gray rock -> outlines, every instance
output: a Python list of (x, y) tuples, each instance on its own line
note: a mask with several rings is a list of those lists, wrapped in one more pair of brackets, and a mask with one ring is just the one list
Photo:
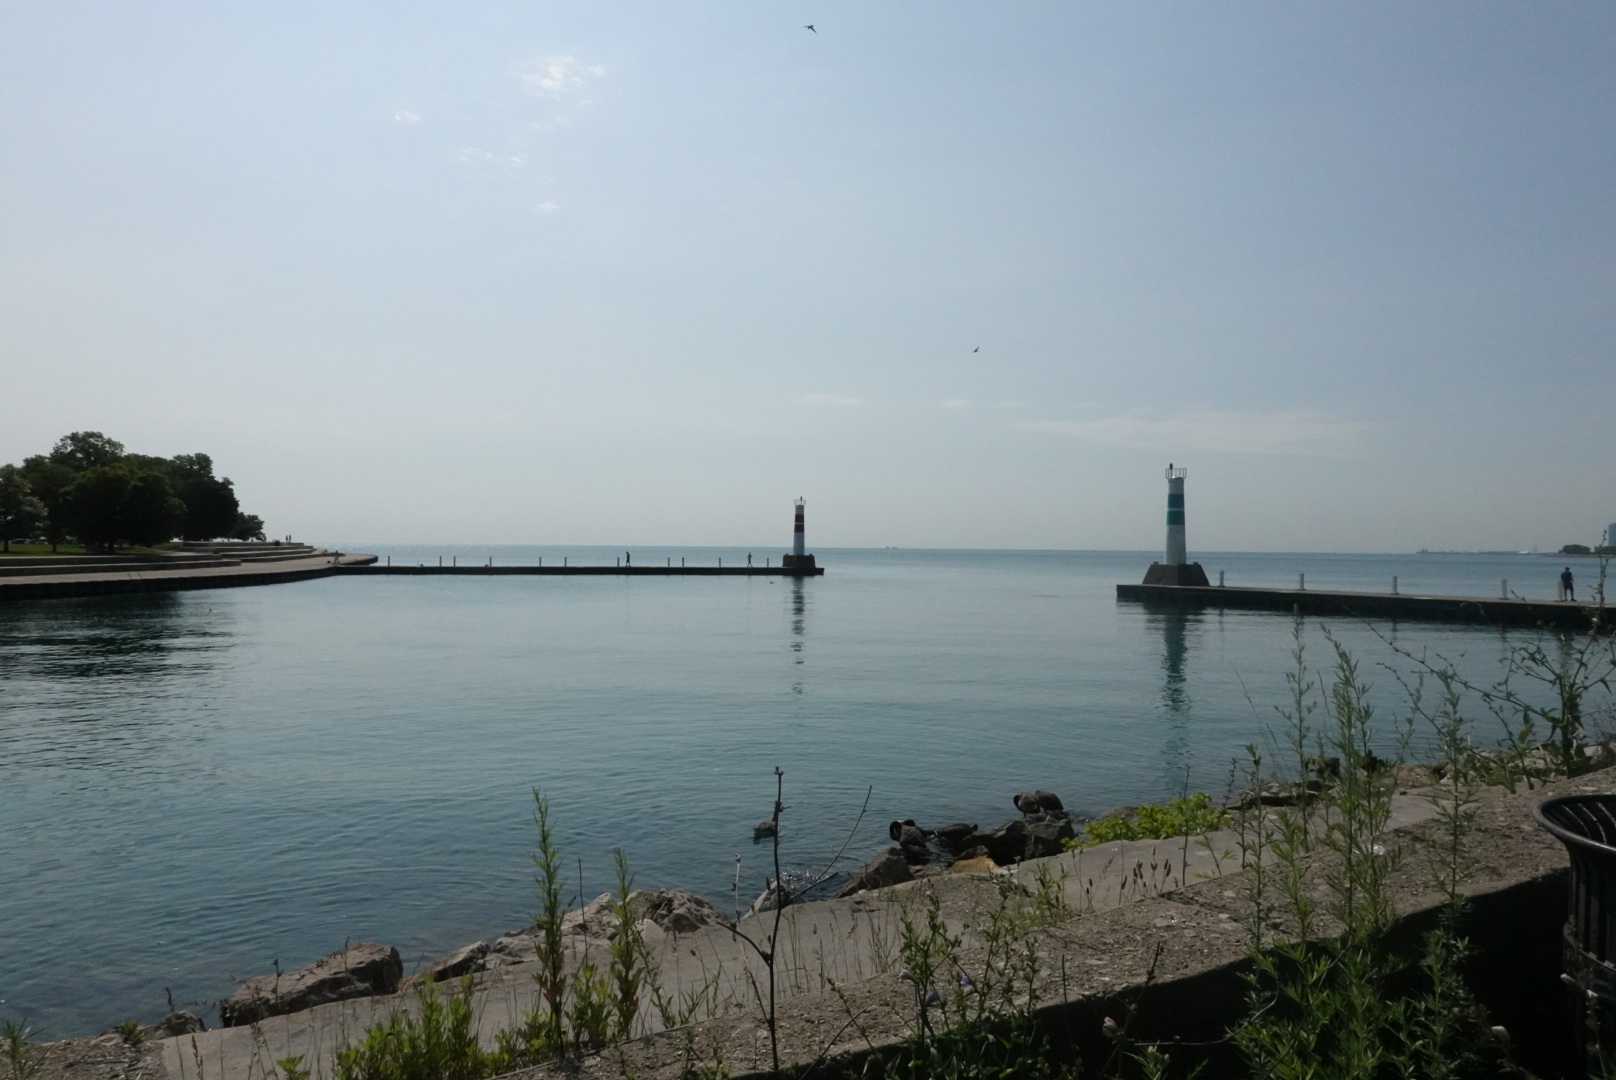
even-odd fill
[(612, 893), (602, 893), (581, 909), (569, 912), (562, 917), (562, 930), (564, 934), (582, 935), (594, 940), (609, 940), (615, 936), (618, 920), (615, 908), (615, 901)]
[(436, 985), (484, 970), (490, 947), (487, 943), (479, 941), (452, 952), (404, 981), (400, 986), (400, 990), (410, 990), (422, 984), (429, 976)]
[(190, 1011), (177, 1011), (169, 1014), (153, 1024), (145, 1027), (144, 1031), (148, 1039), (159, 1039), (200, 1033), (206, 1030), (203, 1021)]
[(289, 973), (256, 977), (243, 983), (231, 997), (220, 1006), (222, 1024), (227, 1027), (249, 1025), (271, 1016), (284, 1015), (332, 1002), (395, 992), (402, 978), (402, 962), (396, 948), (371, 943), (360, 943), (335, 952), (312, 965)]
[(747, 915), (755, 915), (774, 910), (782, 905), (782, 891), (779, 885), (772, 882), (760, 896), (748, 907)]
[(1032, 792), (1023, 792), (1013, 797), (1013, 803), (1017, 809), (1025, 815), (1047, 814), (1052, 815), (1061, 815), (1065, 813), (1061, 800), (1052, 792), (1040, 789)]
[(977, 826), (961, 823), (952, 823), (937, 830), (936, 837), (938, 841), (946, 850), (958, 852), (964, 849), (971, 841), (977, 831)]
[(492, 970), (521, 963), (536, 961), (537, 957), (536, 943), (537, 929), (534, 925), (528, 925), (500, 936), (489, 947), (483, 959), (484, 970)]
[(732, 922), (705, 899), (682, 889), (669, 888), (653, 893), (631, 893), (631, 901), (643, 896), (643, 908), (636, 906), (636, 914), (642, 919), (648, 919), (665, 932), (675, 934), (686, 934), (710, 926), (731, 926)]
[[(732, 922), (706, 900), (681, 888), (656, 891), (635, 890), (628, 897), (630, 913), (636, 923), (654, 925), (661, 933), (686, 934), (710, 926), (731, 926)], [(590, 940), (611, 941), (618, 933), (618, 921), (611, 894), (602, 894), (583, 909), (563, 915), (563, 942), (576, 942), (587, 935)], [(538, 926), (528, 924), (496, 939), (489, 947), (484, 962), (486, 970), (537, 961)]]
[(873, 859), (857, 872), (850, 879), (835, 895), (839, 898), (849, 896), (862, 891), (887, 887), (913, 880), (914, 876), (902, 851), (896, 848), (889, 848)]
[(1030, 836), (1030, 826), (1024, 819), (1014, 819), (987, 833), (979, 833), (973, 840), (973, 846), (983, 846), (996, 864), (1007, 865), (1020, 861), (1027, 856)]
[(1076, 835), (1074, 827), (1070, 820), (1065, 818), (1053, 819), (1029, 823), (1028, 830), (1031, 853), (1033, 857), (1045, 857), (1059, 854), (1065, 850), (1064, 841), (1075, 840)]

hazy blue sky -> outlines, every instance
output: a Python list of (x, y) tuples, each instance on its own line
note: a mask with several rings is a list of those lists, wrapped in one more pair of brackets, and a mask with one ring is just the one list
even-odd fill
[(811, 545), (1155, 547), (1161, 539), (1167, 461), (1187, 465), (1193, 549), (1399, 550), (1591, 542), (1616, 513), (1612, 426), (1616, 316), (1616, 5), (1585, 3), (808, 3), (712, 4), (10, 3), (0, 21), (0, 460), (16, 461), (72, 429), (100, 429), (147, 453), (209, 451), (272, 530), (317, 540), (786, 545), (792, 496), (809, 498)]

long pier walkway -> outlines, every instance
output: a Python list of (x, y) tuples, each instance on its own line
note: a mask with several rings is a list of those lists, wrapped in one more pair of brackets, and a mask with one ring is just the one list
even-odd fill
[(366, 565), (343, 565), (337, 572), (347, 575), (454, 575), (477, 576), (528, 575), (547, 576), (602, 575), (644, 576), (744, 576), (803, 577), (824, 575), (824, 567), (786, 568), (777, 566), (682, 566), (632, 565), (628, 566), (584, 565), (539, 566), (535, 565), (495, 565), (445, 566), (428, 564), (410, 565), (390, 565), (377, 563)]
[(281, 584), (328, 576), (352, 565), (375, 560), (373, 555), (348, 555), (305, 545), (234, 544), (188, 545), (184, 551), (168, 555), (13, 557), (0, 560), (0, 602)]
[(1602, 632), (1610, 633), (1610, 621), (1598, 604), (1587, 602), (1559, 602), (1538, 600), (1338, 591), (1329, 590), (1120, 584), (1116, 586), (1117, 600), (1139, 602), (1147, 606), (1189, 608), (1229, 608), (1339, 615), (1363, 618), (1424, 621), (1454, 621), (1521, 626), (1538, 626), (1587, 631), (1599, 620)]

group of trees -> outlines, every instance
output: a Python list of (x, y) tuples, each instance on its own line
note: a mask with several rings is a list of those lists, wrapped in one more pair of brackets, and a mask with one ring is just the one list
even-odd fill
[(65, 540), (75, 540), (89, 547), (109, 549), (121, 544), (149, 546), (175, 539), (263, 539), (263, 521), (256, 516), (242, 513), (230, 479), (214, 477), (212, 459), (204, 452), (164, 458), (126, 452), (122, 444), (96, 431), (75, 432), (59, 439), (49, 454), (27, 457), (21, 465), (0, 465), (0, 550), (8, 551), (12, 540), (42, 538), (55, 547)]

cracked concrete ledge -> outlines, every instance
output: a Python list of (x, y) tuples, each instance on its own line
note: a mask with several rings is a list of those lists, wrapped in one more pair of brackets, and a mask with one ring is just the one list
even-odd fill
[[(1203, 1076), (1231, 1075), (1237, 1062), (1222, 1038), (1245, 1011), (1245, 967), (1252, 910), (1247, 872), (1209, 870), (1210, 856), (1198, 865), (1191, 849), (1186, 885), (1078, 914), (1038, 935), (1040, 1026), (1074, 1045), (1088, 1071), (1098, 1070), (1113, 1050), (1100, 1025), (1108, 1015), (1120, 1021), (1133, 1009), (1129, 1034), (1141, 1040), (1200, 1045), (1210, 1067)], [(1510, 1031), (1516, 1060), (1543, 1077), (1570, 1074), (1580, 1067), (1580, 1053), (1569, 1030), (1561, 972), (1561, 929), (1565, 919), (1568, 860), (1561, 845), (1532, 822), (1531, 809), (1546, 797), (1581, 792), (1616, 793), (1616, 769), (1528, 790), (1485, 789), (1480, 795), (1469, 846), (1476, 865), (1464, 889), (1473, 904), (1467, 928), (1474, 951), (1466, 977), (1493, 1019)], [(912, 988), (891, 974), (793, 1000), (778, 1013), (783, 1065), (850, 1069), (870, 1054), (893, 1050), (911, 1033)], [(558, 1063), (512, 1074), (525, 1080), (584, 1075), (610, 1080), (675, 1080), (686, 1063), (723, 1066), (736, 1079), (769, 1076), (769, 1038), (757, 1011), (639, 1040), (585, 1062)], [(1410, 853), (1391, 882), (1399, 920), (1393, 938), (1412, 945), (1433, 924), (1442, 899), (1432, 885), (1433, 864), (1415, 842), (1435, 827), (1433, 807), (1415, 788), (1397, 799), (1386, 843)], [(991, 903), (992, 886), (977, 881), (974, 898), (964, 889), (947, 890), (942, 900), (951, 928), (968, 919), (972, 902)], [(1329, 857), (1314, 856), (1309, 892), (1322, 905), (1326, 898), (1321, 878)], [(1129, 848), (1112, 854), (1132, 868), (1150, 851)], [(1067, 900), (1081, 904), (1084, 881), (1069, 882)], [(1159, 844), (1153, 854), (1173, 856), (1179, 870), (1185, 849), (1167, 853)], [(1019, 869), (1022, 880), (1038, 872), (1035, 862)], [(1042, 864), (1076, 861), (1063, 855)], [(1233, 833), (1217, 837), (1234, 846)]]
[[(778, 1022), (783, 1064), (854, 1063), (868, 1054), (897, 1047), (909, 1034), (914, 988), (897, 977), (901, 915), (936, 896), (949, 931), (966, 939), (960, 955), (968, 968), (981, 957), (978, 921), (999, 901), (998, 875), (1035, 889), (1038, 876), (1059, 878), (1068, 915), (1037, 933), (1039, 1021), (1075, 1044), (1090, 1067), (1101, 1064), (1111, 1049), (1099, 1025), (1132, 1005), (1131, 1034), (1142, 1039), (1216, 1044), (1244, 1010), (1245, 982), (1241, 979), (1253, 916), (1236, 833), (1222, 832), (1203, 839), (1119, 843), (1029, 862), (1001, 875), (940, 874), (869, 894), (790, 907), (781, 919)], [(1511, 1031), (1518, 1060), (1542, 1075), (1554, 1076), (1575, 1061), (1559, 979), (1568, 861), (1561, 845), (1532, 822), (1531, 807), (1555, 794), (1616, 791), (1616, 769), (1532, 789), (1481, 791), (1469, 846), (1476, 865), (1465, 889), (1474, 903), (1468, 928), (1475, 951), (1466, 976), (1495, 1021)], [(611, 1080), (674, 1080), (687, 1064), (719, 1065), (735, 1078), (768, 1074), (768, 1034), (752, 985), (766, 986), (766, 969), (731, 932), (716, 927), (652, 943), (664, 991), (672, 997), (710, 987), (717, 1014), (677, 1031), (663, 1031), (647, 1003), (641, 1013), (644, 1036), (602, 1054), (509, 1074), (516, 1080), (586, 1075)], [(110, 1036), (52, 1044), (43, 1080), (279, 1080), (274, 1061), (298, 1054), (315, 1080), (332, 1077), (336, 1051), (393, 1014), (418, 1012), (411, 994), (336, 1003), (242, 1027), (164, 1039), (132, 1051)], [(1412, 942), (1431, 922), (1439, 903), (1426, 858), (1413, 841), (1433, 828), (1435, 814), (1421, 787), (1407, 786), (1395, 798), (1385, 844), (1411, 852), (1391, 881), (1401, 936)], [(480, 1039), (485, 1045), (537, 1002), (531, 962), (479, 974), (472, 985)], [(603, 942), (575, 946), (572, 963), (588, 955), (604, 964)], [(1324, 856), (1315, 856), (1310, 887), (1322, 903)], [(765, 926), (751, 915), (739, 925), (751, 934)], [(1418, 784), (1418, 770), (1406, 770), (1402, 783)], [(1220, 1051), (1211, 1049), (1215, 1075)]]

